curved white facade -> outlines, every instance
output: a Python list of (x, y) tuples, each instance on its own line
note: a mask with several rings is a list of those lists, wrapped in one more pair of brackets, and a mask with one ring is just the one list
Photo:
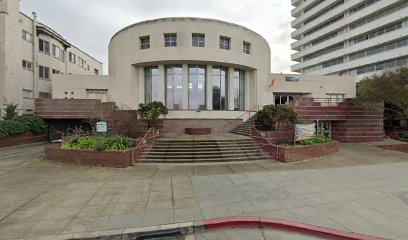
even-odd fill
[[(272, 94), (256, 94), (264, 90), (270, 80), (270, 48), (265, 39), (256, 33), (244, 27), (234, 24), (217, 20), (196, 18), (163, 18), (138, 23), (124, 28), (114, 35), (109, 45), (109, 75), (116, 80), (110, 94), (113, 99), (121, 99), (123, 103), (132, 108), (136, 108), (139, 103), (154, 100), (165, 102), (172, 110), (214, 110), (214, 104), (220, 97), (217, 91), (217, 87), (221, 87), (221, 91), (224, 92), (221, 109), (215, 110), (247, 110), (256, 105), (261, 105), (271, 102)], [(178, 98), (173, 104), (169, 103), (172, 94)], [(226, 84), (218, 84), (220, 79)], [(174, 69), (177, 75), (170, 74)], [(147, 86), (151, 84), (151, 92)], [(199, 76), (194, 74), (197, 70)], [(219, 73), (220, 67), (223, 73)], [(241, 77), (237, 78), (238, 72)], [(153, 99), (149, 96), (153, 94)], [(153, 73), (154, 77), (150, 78)]]

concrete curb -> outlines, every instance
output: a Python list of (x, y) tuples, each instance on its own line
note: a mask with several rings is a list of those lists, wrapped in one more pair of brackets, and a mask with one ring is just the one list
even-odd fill
[(138, 239), (142, 237), (163, 237), (171, 235), (185, 235), (205, 231), (227, 228), (240, 228), (244, 227), (267, 228), (277, 229), (297, 233), (327, 238), (327, 239), (344, 240), (385, 240), (387, 239), (360, 234), (347, 232), (305, 224), (271, 218), (253, 217), (232, 217), (230, 218), (226, 218), (212, 219), (194, 222), (190, 222), (164, 225), (138, 228), (131, 228), (125, 229), (117, 234), (112, 235), (112, 231), (101, 232), (100, 236), (96, 236), (89, 238), (70, 238), (73, 239), (85, 239), (89, 240), (106, 239)]

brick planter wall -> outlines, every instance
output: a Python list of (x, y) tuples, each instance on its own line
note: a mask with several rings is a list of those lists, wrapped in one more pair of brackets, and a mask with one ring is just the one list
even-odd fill
[(309, 145), (283, 146), (278, 146), (278, 153), (277, 160), (284, 162), (294, 162), (314, 158), (320, 157), (332, 154), (338, 151), (338, 142), (333, 142), (329, 143)]
[(62, 149), (60, 145), (54, 145), (45, 147), (45, 157), (50, 160), (52, 160), (63, 163), (68, 163), (80, 165), (93, 166), (111, 167), (120, 168), (125, 168), (132, 165), (132, 149), (121, 151), (107, 151), (99, 152), (92, 150)]
[(34, 143), (43, 142), (47, 142), (48, 140), (48, 135), (46, 134), (42, 134), (36, 135), (29, 133), (27, 134), (23, 134), (11, 136), (0, 140), (0, 148), (14, 146), (27, 144)]

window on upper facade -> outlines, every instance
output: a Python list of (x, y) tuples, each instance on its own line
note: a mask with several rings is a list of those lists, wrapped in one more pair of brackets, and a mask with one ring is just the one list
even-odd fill
[(192, 46), (197, 47), (204, 47), (205, 45), (205, 35), (203, 34), (192, 34)]
[(24, 30), (23, 29), (22, 34), (23, 39), (31, 43), (32, 43), (33, 40), (32, 35), (32, 34)]
[(61, 58), (60, 58), (62, 62), (66, 63), (65, 62), (66, 60), (65, 57), (66, 59), (66, 54), (64, 50), (61, 50)]
[(78, 56), (77, 60), (78, 58), (78, 64), (80, 67), (84, 67), (84, 60), (80, 57)]
[(99, 73), (98, 69), (94, 69), (94, 73), (97, 75), (99, 75)]
[(243, 53), (248, 54), (252, 53), (251, 52), (251, 44), (247, 42), (243, 42)]
[(140, 37), (141, 50), (142, 49), (149, 49), (150, 47), (150, 36), (143, 36), (145, 37)]
[(70, 52), (69, 53), (69, 62), (76, 64), (76, 55)]
[(221, 49), (230, 50), (230, 39), (229, 37), (225, 37), (221, 36), (220, 39), (219, 44)]
[(42, 66), (40, 64), (39, 69), (39, 78), (45, 79), (49, 80), (50, 78), (50, 69), (48, 67)]
[(55, 69), (52, 69), (52, 74), (60, 74), (61, 72)]
[(39, 98), (52, 98), (52, 97), (51, 93), (45, 92), (39, 92)]
[(61, 55), (61, 49), (57, 46), (53, 44), (52, 47), (52, 55), (56, 58), (60, 59)]
[(165, 47), (176, 47), (177, 45), (177, 35), (175, 34), (165, 34)]
[(33, 66), (32, 62), (30, 62), (26, 60), (22, 60), (22, 67), (25, 69), (29, 70), (33, 70)]
[(32, 90), (24, 89), (22, 91), (23, 98), (30, 99), (34, 98), (33, 97), (33, 92)]
[(49, 42), (42, 39), (39, 39), (39, 51), (47, 54), (50, 54), (50, 44)]

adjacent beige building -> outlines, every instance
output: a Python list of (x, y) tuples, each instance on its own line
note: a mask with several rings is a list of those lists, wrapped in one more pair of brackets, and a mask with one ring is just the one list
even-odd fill
[(57, 75), (65, 74), (84, 75), (91, 75), (95, 76), (103, 73), (103, 67), (102, 63), (87, 54), (67, 41), (58, 33), (44, 24), (37, 22), (35, 14), (30, 17), (19, 11), (20, 4), (19, 0), (0, 0), (0, 111), (0, 119), (7, 104), (18, 104), (18, 109), (21, 114), (34, 114), (34, 98), (52, 98), (52, 82)]
[[(235, 119), (247, 111), (269, 104), (288, 104), (291, 99), (299, 96), (342, 99), (355, 97), (355, 81), (350, 77), (271, 74), (271, 50), (266, 40), (254, 31), (232, 23), (211, 19), (177, 17), (157, 19), (136, 23), (121, 30), (113, 36), (109, 45), (109, 76), (57, 75), (53, 81), (53, 98), (81, 99), (86, 98), (96, 98), (105, 101), (114, 101), (121, 109), (137, 109), (138, 104), (161, 100), (171, 111), (167, 118), (172, 119)], [(285, 95), (288, 101), (281, 100)]]

